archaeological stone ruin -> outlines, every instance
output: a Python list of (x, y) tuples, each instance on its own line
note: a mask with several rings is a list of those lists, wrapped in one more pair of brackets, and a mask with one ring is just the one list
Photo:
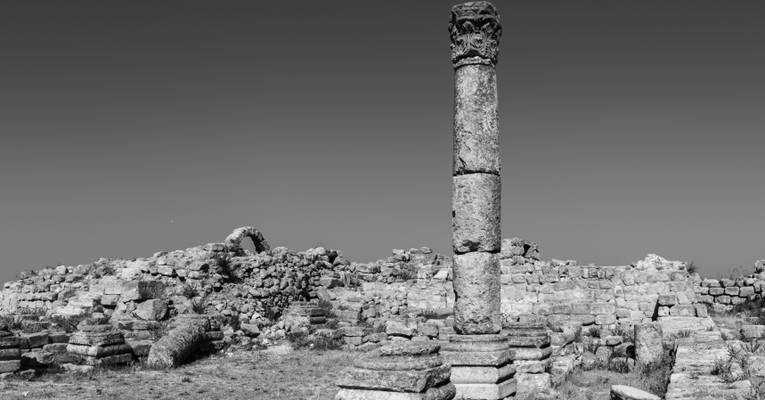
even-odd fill
[[(134, 259), (99, 259), (89, 264), (48, 266), (24, 272), (0, 290), (0, 380), (10, 376), (25, 378), (63, 371), (85, 373), (104, 368), (138, 364), (158, 370), (176, 368), (200, 358), (231, 352), (263, 352), (286, 345), (339, 350), (355, 355), (350, 365), (336, 365), (336, 400), (429, 400), (570, 399), (579, 389), (586, 398), (607, 398), (620, 400), (757, 399), (765, 395), (765, 318), (751, 314), (765, 313), (765, 260), (755, 261), (751, 273), (723, 278), (702, 278), (689, 262), (668, 260), (654, 253), (629, 265), (580, 265), (574, 260), (544, 260), (539, 244), (517, 237), (503, 238), (500, 228), (501, 169), (496, 68), (502, 27), (498, 11), (490, 2), (478, 1), (453, 5), (448, 26), (454, 75), (454, 103), (452, 191), (452, 255), (435, 254), (429, 247), (394, 250), (390, 257), (372, 262), (353, 262), (342, 251), (318, 247), (300, 251), (270, 245), (261, 231), (251, 226), (237, 228), (221, 241)], [(668, 370), (659, 395), (627, 384), (612, 384), (605, 393), (569, 385), (574, 374), (594, 371), (644, 377), (661, 368)], [(252, 241), (254, 251), (246, 250), (245, 241)], [(503, 139), (512, 145), (512, 134)]]

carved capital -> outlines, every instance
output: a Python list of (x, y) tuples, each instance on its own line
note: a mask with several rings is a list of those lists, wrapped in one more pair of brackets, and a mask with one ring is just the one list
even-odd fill
[(454, 67), (470, 64), (478, 64), (495, 65), (497, 61), (499, 41), (502, 29), (498, 13), (495, 7), (489, 1), (474, 1), (456, 5), (452, 7), (449, 29), (451, 40), (451, 57)]

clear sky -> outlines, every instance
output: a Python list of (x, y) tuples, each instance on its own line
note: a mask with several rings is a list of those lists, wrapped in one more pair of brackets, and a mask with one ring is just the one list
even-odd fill
[[(320, 244), (344, 251), (353, 261), (369, 261), (387, 256), (392, 248), (428, 246), (450, 255), (453, 73), (449, 59), (449, 1), (138, 1), (17, 1), (0, 2), (0, 282), (12, 279), (19, 270), (49, 265), (86, 263), (102, 256), (132, 258), (222, 240), (235, 226), (252, 225), (260, 229), (271, 244), (303, 249)], [(716, 275), (765, 257), (765, 73), (765, 2), (758, 0), (646, 0), (634, 2), (560, 1), (495, 2), (504, 25), (498, 69), (503, 176), (503, 237), (519, 236), (539, 242), (544, 258), (572, 258), (584, 263), (627, 264), (653, 251), (670, 259), (693, 259), (704, 274)]]

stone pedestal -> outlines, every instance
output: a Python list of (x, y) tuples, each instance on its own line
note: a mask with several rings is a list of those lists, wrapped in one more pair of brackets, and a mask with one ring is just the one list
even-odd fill
[(515, 368), (513, 364), (507, 336), (496, 334), (484, 335), (452, 335), (449, 339), (449, 343), (443, 345), (441, 354), (447, 364), (451, 364), (451, 382), (455, 385), (457, 399), (495, 400), (510, 398), (516, 391)]
[(21, 367), (21, 357), (20, 342), (19, 338), (9, 331), (7, 326), (0, 322), (0, 374), (17, 372)]
[(355, 360), (352, 366), (342, 372), (337, 383), (340, 389), (335, 398), (337, 400), (452, 400), (455, 395), (455, 386), (449, 382), (450, 372), (449, 365), (444, 364), (442, 357), (438, 354), (439, 346), (433, 343), (395, 342), (372, 352), (367, 356)]
[(541, 393), (551, 388), (551, 377), (548, 372), (550, 368), (550, 358), (552, 351), (550, 336), (543, 322), (508, 322), (505, 327), (505, 331), (508, 335), (511, 357), (516, 368), (517, 393), (518, 397), (528, 396), (534, 393)]
[(78, 326), (78, 332), (74, 333), (69, 339), (69, 343), (67, 347), (67, 352), (79, 356), (85, 364), (92, 365), (118, 365), (131, 363), (133, 359), (132, 348), (127, 344), (121, 331), (115, 329), (106, 317), (93, 317), (83, 320)]

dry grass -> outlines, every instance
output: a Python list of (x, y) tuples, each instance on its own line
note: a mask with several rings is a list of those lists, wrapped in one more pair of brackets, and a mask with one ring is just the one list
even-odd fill
[(166, 399), (224, 399), (228, 400), (283, 399), (331, 400), (337, 391), (334, 383), (340, 370), (359, 354), (350, 352), (294, 350), (281, 353), (274, 351), (239, 352), (229, 355), (213, 356), (173, 370), (147, 370), (137, 367), (114, 370), (99, 370), (85, 376), (68, 374), (46, 375), (31, 381), (11, 380), (0, 382), (0, 398), (4, 400), (39, 399), (74, 400), (116, 399), (125, 400)]

